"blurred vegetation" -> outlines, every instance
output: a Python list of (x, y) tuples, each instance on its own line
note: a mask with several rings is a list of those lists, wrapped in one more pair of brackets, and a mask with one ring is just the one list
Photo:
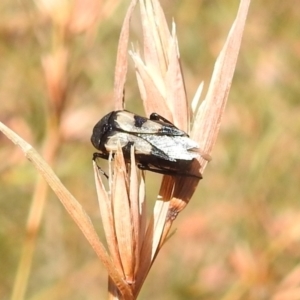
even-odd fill
[[(141, 293), (140, 299), (221, 299), (225, 300), (246, 299), (300, 299), (300, 155), (300, 89), (299, 85), (300, 53), (299, 30), (300, 10), (296, 9), (297, 1), (252, 1), (238, 63), (219, 137), (203, 180), (187, 209), (181, 213), (175, 223), (176, 231), (159, 255)], [(94, 150), (89, 141), (93, 125), (105, 114), (113, 109), (112, 96), (114, 67), (119, 33), (128, 2), (120, 0), (120, 5), (98, 18), (96, 23), (81, 32), (71, 31), (64, 42), (69, 54), (67, 73), (67, 94), (59, 128), (62, 138), (52, 166), (62, 181), (83, 205), (101, 235), (101, 224), (96, 198), (91, 160)], [(55, 28), (41, 7), (43, 1), (30, 2), (2, 0), (0, 6), (0, 119), (33, 145), (39, 152), (43, 151), (49, 102), (42, 59), (56, 47)], [(106, 272), (87, 243), (53, 194), (49, 192), (38, 237), (26, 299), (106, 299)], [(203, 0), (173, 1), (161, 1), (169, 22), (175, 17), (183, 67), (189, 100), (199, 84), (203, 79), (207, 87), (215, 60), (225, 40), (238, 8), (238, 1)], [(25, 228), (37, 175), (33, 167), (16, 147), (1, 134), (0, 139), (0, 271), (0, 299), (10, 298), (25, 234)], [(127, 108), (141, 114), (142, 107), (131, 65), (126, 91)], [(160, 185), (156, 175), (148, 174), (148, 199), (154, 199)], [(132, 24), (133, 36), (132, 40), (135, 44), (140, 28), (137, 17)], [(86, 6), (97, 1), (88, 1)]]

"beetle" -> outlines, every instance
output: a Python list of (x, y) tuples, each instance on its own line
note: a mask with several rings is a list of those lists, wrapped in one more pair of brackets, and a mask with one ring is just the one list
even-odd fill
[(130, 162), (130, 147), (134, 145), (135, 157), (137, 165), (141, 170), (146, 170), (167, 175), (178, 176), (189, 176), (202, 179), (201, 173), (193, 174), (189, 171), (191, 163), (200, 155), (198, 143), (189, 138), (188, 134), (178, 128), (168, 120), (156, 113), (152, 113), (149, 119), (124, 110), (111, 111), (106, 115), (94, 126), (91, 141), (94, 147), (100, 151), (93, 154), (93, 161), (99, 157), (108, 160), (110, 152), (115, 153), (117, 149), (118, 142), (121, 146), (122, 150), (126, 162)]

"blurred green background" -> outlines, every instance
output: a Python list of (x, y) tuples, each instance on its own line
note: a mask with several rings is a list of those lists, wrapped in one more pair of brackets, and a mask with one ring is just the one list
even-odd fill
[[(209, 164), (197, 191), (189, 205), (179, 216), (174, 225), (175, 233), (161, 251), (142, 289), (140, 299), (198, 299), (209, 300), (262, 299), (287, 300), (300, 299), (300, 83), (300, 11), (298, 1), (274, 1), (255, 1), (251, 4), (235, 75), (217, 143), (212, 154), (213, 159)], [(84, 8), (91, 7), (89, 19), (97, 22), (80, 30), (79, 17), (74, 13), (73, 28), (62, 40), (69, 53), (67, 73), (67, 97), (59, 128), (62, 138), (52, 166), (62, 181), (84, 207), (101, 235), (101, 222), (97, 204), (91, 160), (94, 150), (89, 141), (93, 125), (105, 114), (113, 109), (112, 96), (114, 67), (119, 34), (128, 1), (120, 1), (120, 5), (102, 7), (99, 1), (85, 1)], [(39, 152), (43, 151), (49, 97), (41, 61), (61, 43), (60, 21), (65, 18), (62, 7), (55, 14), (58, 20), (55, 26), (49, 19), (49, 4), (56, 1), (19, 1), (1, 0), (0, 5), (0, 119), (34, 146)], [(50, 191), (44, 212), (25, 299), (106, 299), (106, 271), (54, 194)], [(225, 40), (238, 8), (238, 1), (205, 0), (161, 1), (169, 24), (175, 18), (188, 97), (192, 99), (198, 85), (203, 80), (207, 89), (215, 60)], [(38, 173), (18, 149), (0, 133), (0, 299), (10, 299), (25, 234), (25, 226)], [(143, 114), (131, 61), (126, 89), (127, 109)], [(154, 199), (159, 189), (159, 176), (147, 174), (148, 200)], [(131, 41), (136, 44), (140, 29), (138, 17), (133, 19)]]

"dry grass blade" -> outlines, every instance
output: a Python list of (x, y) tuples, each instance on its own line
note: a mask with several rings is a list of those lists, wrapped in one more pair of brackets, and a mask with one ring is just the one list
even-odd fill
[(155, 75), (149, 71), (149, 69), (144, 64), (142, 60), (139, 55), (131, 51), (130, 54), (135, 64), (136, 72), (137, 79), (138, 83), (146, 114), (148, 116), (153, 112), (158, 112), (166, 118), (172, 121), (172, 115), (165, 101), (165, 97), (161, 88), (157, 84), (154, 79)]
[(47, 164), (33, 148), (33, 147), (26, 142), (10, 129), (0, 122), (0, 129), (12, 142), (20, 147), (24, 154), (44, 178), (55, 193), (69, 214), (80, 229), (94, 250), (105, 266), (114, 282), (124, 297), (131, 299), (131, 291), (122, 279), (122, 277), (115, 268), (103, 245), (99, 240), (98, 236), (89, 218), (79, 203), (64, 186), (52, 170)]
[[(177, 40), (175, 29), (175, 24), (173, 23), (172, 35), (171, 35), (162, 9), (158, 1), (154, 0), (152, 1), (140, 1), (141, 11), (141, 16), (143, 28), (145, 66), (149, 75), (163, 98), (163, 102), (158, 98), (148, 98), (144, 103), (145, 110), (148, 115), (154, 111), (162, 115), (180, 128), (186, 131), (189, 118), (189, 112), (187, 108), (187, 102), (182, 74), (179, 60), (179, 56)], [(146, 89), (151, 90), (153, 88), (145, 83)]]
[(145, 235), (147, 222), (147, 213), (146, 198), (146, 194), (145, 179), (144, 174), (141, 170), (140, 172), (140, 176), (139, 189), (139, 202), (138, 200), (139, 207), (140, 221), (139, 219), (140, 225), (139, 236), (139, 240), (137, 245), (139, 246), (139, 253), (141, 253), (141, 249), (143, 240), (145, 239)]
[(185, 88), (183, 76), (181, 69), (180, 61), (179, 57), (178, 44), (175, 29), (175, 23), (173, 23), (172, 37), (169, 42), (168, 63), (168, 69), (166, 75), (166, 90), (167, 92), (166, 97), (166, 101), (172, 113), (173, 117), (173, 123), (179, 128), (187, 132), (189, 128), (190, 112), (188, 105)]
[[(155, 10), (153, 6), (153, 1), (148, 1), (140, 0), (140, 9), (141, 17), (143, 32), (143, 42), (144, 50), (145, 64), (149, 67), (151, 71), (155, 76), (155, 80), (158, 85), (164, 80), (163, 75), (167, 70), (167, 64), (166, 59), (167, 53), (165, 53), (164, 49), (162, 43), (163, 39), (160, 32), (166, 33), (166, 31), (159, 27), (158, 21)], [(160, 86), (162, 94), (164, 94), (165, 90), (164, 86)], [(166, 29), (169, 35), (168, 27)]]
[(141, 219), (144, 215), (142, 211), (140, 211), (140, 205), (139, 192), (140, 194), (139, 186), (139, 182), (138, 173), (136, 167), (134, 151), (134, 147), (132, 145), (131, 149), (131, 153), (130, 186), (130, 204), (132, 216), (132, 222), (134, 238), (135, 243), (134, 244), (134, 253), (135, 269), (135, 274), (139, 266), (141, 244), (142, 238), (144, 234), (141, 230)]
[[(169, 201), (165, 201), (170, 199), (171, 193), (164, 193), (161, 190), (162, 194), (158, 198), (155, 203), (153, 215), (148, 225), (141, 251), (141, 260), (137, 277), (136, 285), (135, 290), (135, 295), (138, 294), (148, 273), (156, 255), (157, 255), (158, 251), (157, 251), (161, 243), (161, 238), (163, 234), (165, 227), (165, 223), (168, 212), (169, 206)], [(169, 176), (164, 176), (163, 181), (171, 188), (163, 191), (171, 191), (173, 187), (173, 179)]]
[(119, 147), (114, 158), (115, 160), (114, 168), (112, 197), (113, 201), (113, 207), (115, 227), (119, 250), (122, 263), (125, 280), (131, 285), (134, 281), (134, 248), (133, 231), (131, 210), (129, 196), (129, 184), (127, 180), (127, 176), (126, 167), (121, 147)]
[(141, 250), (140, 258), (141, 256), (141, 258), (138, 270), (136, 277), (135, 288), (134, 293), (135, 297), (137, 296), (148, 273), (151, 266), (151, 261), (152, 247), (153, 235), (154, 231), (153, 218), (152, 218), (149, 223), (146, 231)]
[(97, 163), (93, 162), (94, 173), (98, 200), (101, 216), (107, 243), (111, 256), (116, 268), (120, 274), (123, 273), (122, 265), (118, 248), (117, 240), (115, 232), (111, 198), (109, 197), (110, 193), (108, 195), (102, 182), (101, 175), (98, 168)]
[[(159, 2), (160, 1), (154, 1), (148, 0), (148, 8), (147, 10), (148, 14), (151, 14), (151, 7), (154, 7), (152, 8), (153, 14), (153, 18), (155, 22), (158, 32), (160, 40), (160, 44), (162, 45), (162, 49), (168, 49), (169, 44), (170, 40), (170, 34), (169, 27), (162, 8)], [(165, 56), (168, 57), (167, 52), (165, 52)]]
[(130, 19), (137, 2), (137, 0), (132, 0), (126, 14), (123, 24), (120, 36), (118, 48), (117, 58), (115, 70), (114, 89), (114, 96), (115, 110), (124, 109), (123, 96), (124, 91), (124, 87), (126, 79), (128, 64), (128, 49), (129, 33)]
[[(138, 74), (137, 75), (146, 114), (149, 115), (153, 112), (158, 113), (173, 122), (173, 117), (171, 108), (167, 102), (166, 77), (168, 69), (169, 50), (171, 42), (171, 36), (164, 16), (162, 10), (158, 1), (144, 1), (140, 0), (140, 7), (143, 32), (144, 50), (145, 63), (137, 65)], [(139, 58), (139, 53), (134, 55)], [(138, 60), (134, 56), (135, 62)], [(143, 97), (144, 93), (147, 97)], [(147, 77), (143, 74), (146, 73)]]
[(200, 98), (201, 97), (204, 85), (204, 84), (203, 80), (198, 87), (196, 92), (192, 100), (191, 104), (192, 114), (194, 115), (196, 112), (199, 106)]
[[(243, 33), (246, 19), (250, 2), (250, 0), (242, 0), (237, 15), (224, 46), (216, 62), (214, 70), (207, 94), (204, 102), (200, 107), (196, 115), (191, 137), (199, 143), (201, 149), (203, 149), (205, 153), (210, 153), (216, 140), (219, 130), (221, 119), (223, 114), (227, 99), (233, 76), (241, 43)], [(202, 171), (207, 163), (203, 160), (199, 162), (202, 166)]]
[(155, 255), (156, 255), (156, 251), (161, 240), (162, 233), (164, 229), (167, 213), (168, 215), (169, 205), (169, 201), (160, 200), (156, 200), (156, 204), (155, 205), (153, 214), (154, 216), (154, 231), (152, 245), (151, 259), (152, 261)]

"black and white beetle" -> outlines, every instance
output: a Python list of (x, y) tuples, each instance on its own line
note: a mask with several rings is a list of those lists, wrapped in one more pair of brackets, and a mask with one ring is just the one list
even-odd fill
[(141, 169), (168, 175), (179, 176), (188, 176), (202, 178), (201, 174), (191, 174), (189, 167), (192, 161), (200, 155), (198, 145), (195, 141), (191, 140), (187, 134), (173, 125), (173, 124), (161, 116), (155, 113), (150, 114), (150, 119), (132, 113), (125, 110), (120, 110), (111, 112), (102, 118), (94, 127), (91, 141), (95, 148), (101, 151), (93, 154), (93, 159), (100, 158), (109, 159), (109, 152), (116, 153), (118, 141), (122, 148), (123, 154), (126, 161), (130, 162), (130, 147), (134, 145), (137, 166)]

